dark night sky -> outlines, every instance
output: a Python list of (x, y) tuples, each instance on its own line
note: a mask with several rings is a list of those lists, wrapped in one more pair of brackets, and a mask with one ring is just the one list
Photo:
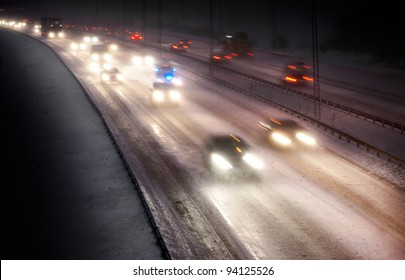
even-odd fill
[[(390, 54), (391, 58), (397, 59), (403, 56), (405, 34), (402, 19), (401, 10), (394, 1), (375, 2), (357, 0), (351, 1), (317, 1), (317, 6), (319, 41), (321, 50), (338, 49), (354, 52), (363, 52), (381, 55)], [(220, 1), (216, 0), (214, 4), (214, 30), (217, 35), (231, 32), (244, 31), (250, 35), (256, 45), (266, 49), (272, 46), (274, 7), (277, 6), (277, 34), (284, 42), (281, 47), (306, 48), (310, 47), (312, 35), (311, 22), (312, 0), (280, 0)], [(71, 0), (6, 0), (2, 7), (25, 8), (13, 13), (39, 20), (40, 16), (61, 16), (66, 23), (72, 23), (118, 27), (125, 27), (133, 31), (142, 30), (141, 14), (142, 0), (91, 0), (87, 1)], [(209, 26), (209, 1), (161, 0), (161, 11), (163, 31), (182, 32), (193, 34), (206, 34)], [(146, 27), (156, 26), (158, 19), (158, 0), (147, 0), (146, 5)], [(0, 17), (7, 13), (1, 12)]]

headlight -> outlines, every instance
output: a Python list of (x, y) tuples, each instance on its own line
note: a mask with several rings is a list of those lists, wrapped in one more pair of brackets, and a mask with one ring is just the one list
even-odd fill
[(256, 169), (262, 169), (263, 167), (263, 162), (256, 157), (249, 153), (247, 153), (243, 156), (243, 160), (247, 163), (252, 167)]
[(179, 101), (181, 97), (180, 98), (180, 93), (178, 91), (170, 90), (169, 93), (170, 99), (174, 101)]
[(310, 145), (315, 145), (316, 143), (315, 139), (312, 137), (304, 133), (300, 132), (296, 134), (296, 138), (298, 139), (305, 144)]
[(222, 156), (218, 154), (214, 153), (212, 154), (211, 155), (211, 160), (212, 164), (222, 170), (229, 170), (233, 168), (233, 166)]
[(63, 32), (59, 32), (58, 35), (59, 38), (63, 38), (64, 37), (64, 33)]
[(164, 99), (164, 95), (162, 91), (156, 90), (154, 91), (153, 92), (153, 98), (155, 101), (162, 102)]
[(78, 44), (73, 42), (72, 44), (71, 42), (71, 49), (76, 50), (78, 49)]
[(99, 41), (98, 37), (92, 37), (91, 40), (93, 43), (97, 43)]
[(132, 62), (136, 65), (142, 65), (143, 61), (141, 57), (139, 56), (136, 56), (132, 57)]
[(55, 36), (54, 32), (50, 32), (48, 35), (50, 38), (54, 38)]
[(144, 59), (145, 64), (148, 65), (153, 65), (154, 63), (154, 58), (150, 56), (146, 56)]
[(284, 145), (286, 146), (291, 144), (292, 142), (288, 137), (284, 135), (277, 132), (275, 132), (271, 134), (271, 138), (280, 144)]
[(115, 44), (111, 44), (110, 47), (111, 50), (114, 51), (118, 50), (118, 46)]
[(86, 43), (80, 43), (80, 45), (79, 45), (81, 50), (85, 50), (87, 47)]
[(109, 81), (110, 79), (109, 75), (105, 73), (104, 72), (101, 76), (101, 79), (104, 81)]
[(83, 38), (84, 42), (88, 43), (91, 42), (91, 38), (87, 36)]
[(93, 53), (91, 56), (91, 59), (97, 61), (99, 60), (100, 56), (97, 54)]
[(112, 58), (111, 54), (107, 53), (105, 53), (104, 55), (103, 53), (103, 58), (108, 61), (110, 61)]
[(117, 74), (116, 78), (117, 76), (117, 80), (118, 80), (122, 81), (123, 79), (123, 75), (121, 74)]

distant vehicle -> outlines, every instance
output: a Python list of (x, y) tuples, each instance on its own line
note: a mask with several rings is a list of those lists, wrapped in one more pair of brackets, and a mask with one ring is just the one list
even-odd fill
[(141, 41), (143, 40), (143, 36), (141, 35), (137, 32), (136, 32), (130, 36), (131, 40), (136, 41)]
[(218, 135), (212, 136), (206, 146), (205, 161), (208, 166), (210, 171), (215, 175), (236, 177), (243, 176), (256, 176), (258, 171), (263, 168), (263, 162), (258, 158), (252, 154), (250, 145), (240, 137), (233, 134), (222, 134)]
[(63, 38), (65, 35), (63, 29), (64, 31), (64, 29), (61, 18), (47, 17), (42, 17), (41, 20), (41, 35), (42, 37), (51, 38)]
[(301, 61), (296, 61), (286, 65), (284, 69), (283, 80), (284, 85), (302, 86), (311, 85), (313, 84), (313, 78), (311, 70), (311, 67), (307, 64)]
[(253, 44), (248, 35), (246, 32), (237, 32), (231, 35), (226, 35), (222, 40), (223, 51), (235, 57), (252, 57), (254, 56), (253, 49), (252, 51)]
[(214, 51), (210, 59), (212, 63), (225, 63), (232, 60), (232, 56), (228, 53), (224, 51)]
[(106, 83), (119, 83), (123, 80), (123, 76), (121, 72), (115, 67), (105, 67), (107, 68), (102, 68), (100, 71), (100, 81)]
[(300, 125), (295, 121), (291, 119), (277, 119), (273, 117), (268, 117), (266, 120), (259, 122), (259, 127), (265, 130), (266, 134), (266, 140), (275, 145), (279, 147), (288, 148), (301, 146), (302, 147), (313, 147), (316, 145), (316, 141), (312, 133), (307, 130)]
[(151, 90), (150, 96), (150, 100), (151, 104), (155, 106), (164, 105), (180, 105), (181, 100), (181, 96), (180, 92), (178, 88), (172, 84), (159, 82), (155, 82), (153, 83), (153, 87)]
[(111, 54), (109, 53), (109, 49), (107, 45), (105, 44), (92, 44), (90, 48), (90, 52), (91, 58), (93, 61), (110, 61), (112, 58)]
[(181, 45), (185, 45), (188, 46), (192, 45), (192, 41), (186, 38), (181, 38), (183, 39), (178, 40), (177, 44)]
[(178, 51), (182, 52), (183, 50), (183, 52), (187, 50), (189, 48), (188, 45), (184, 44), (176, 43), (170, 45), (170, 50), (174, 51)]

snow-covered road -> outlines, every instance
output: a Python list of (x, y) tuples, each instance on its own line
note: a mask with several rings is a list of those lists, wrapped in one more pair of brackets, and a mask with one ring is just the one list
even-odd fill
[[(405, 204), (403, 186), (405, 175), (403, 169), (344, 143), (314, 127), (304, 122), (317, 136), (320, 145), (315, 150), (286, 152), (272, 149), (263, 141), (256, 124), (265, 115), (270, 113), (280, 117), (285, 114), (267, 105), (199, 79), (185, 79), (184, 100), (181, 107), (153, 108), (149, 102), (150, 69), (135, 67), (129, 63), (130, 54), (126, 51), (116, 56), (116, 62), (125, 74), (126, 80), (122, 85), (106, 85), (99, 82), (98, 75), (87, 68), (88, 57), (87, 53), (72, 55), (60, 41), (50, 43), (82, 82), (99, 108), (113, 133), (134, 175), (141, 183), (141, 188), (172, 258), (177, 259), (353, 259), (402, 259), (405, 255), (405, 223), (403, 216)], [(204, 167), (203, 161), (204, 145), (211, 134), (219, 132), (236, 133), (251, 142), (266, 164), (259, 181), (244, 180), (225, 182), (215, 180)]]
[[(131, 55), (128, 51), (119, 52), (115, 58), (126, 79), (121, 85), (108, 85), (100, 83), (97, 74), (88, 70), (88, 53), (73, 54), (68, 50), (66, 41), (56, 41), (49, 43), (84, 85), (109, 127), (131, 171), (140, 183), (140, 187), (171, 257), (175, 259), (403, 259), (405, 255), (405, 197), (404, 192), (405, 170), (346, 143), (301, 120), (302, 124), (314, 132), (320, 145), (315, 149), (287, 151), (273, 149), (265, 142), (257, 127), (257, 122), (269, 114), (281, 117), (288, 115), (266, 104), (180, 71), (179, 75), (184, 75), (185, 79), (183, 104), (179, 107), (157, 108), (151, 106), (149, 101), (150, 69), (136, 67), (129, 63)], [(203, 161), (204, 145), (212, 133), (237, 133), (250, 142), (266, 164), (259, 181), (235, 180), (228, 182), (214, 179), (204, 167)]]

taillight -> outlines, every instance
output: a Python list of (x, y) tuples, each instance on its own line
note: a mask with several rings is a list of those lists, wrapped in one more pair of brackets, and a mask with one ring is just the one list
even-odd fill
[(306, 76), (302, 76), (302, 79), (308, 81), (313, 82), (313, 78)]
[(285, 80), (289, 82), (296, 83), (297, 81), (297, 79), (290, 76), (286, 76), (285, 79)]

